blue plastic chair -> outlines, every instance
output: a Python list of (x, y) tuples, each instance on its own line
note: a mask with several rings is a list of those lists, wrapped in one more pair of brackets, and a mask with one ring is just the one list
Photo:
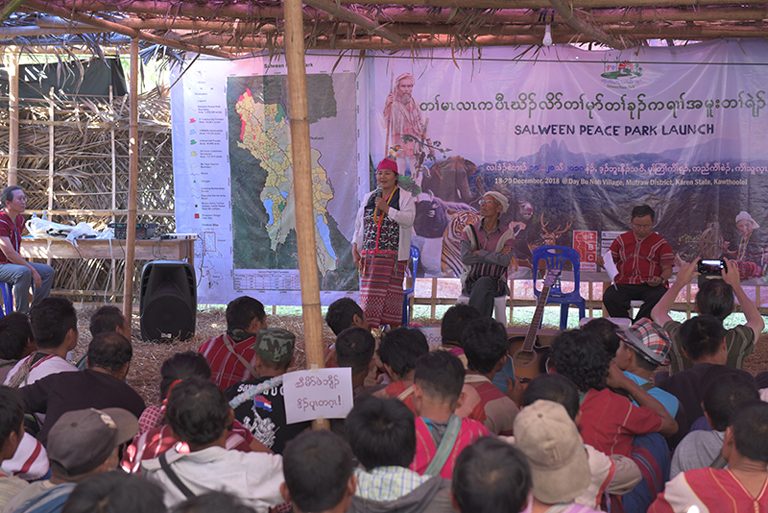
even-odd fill
[(569, 262), (573, 270), (574, 282), (574, 290), (570, 292), (563, 292), (561, 286), (561, 280), (559, 276), (550, 290), (546, 304), (561, 304), (560, 329), (565, 330), (567, 326), (569, 307), (575, 304), (579, 309), (579, 319), (585, 318), (586, 304), (585, 300), (580, 294), (580, 258), (578, 252), (573, 248), (561, 246), (540, 246), (532, 253), (533, 263), (534, 295), (538, 298), (541, 292), (541, 281), (538, 277), (538, 271), (541, 264), (542, 269), (563, 271)]
[(10, 284), (5, 282), (0, 282), (0, 292), (2, 295), (2, 300), (3, 304), (0, 310), (0, 318), (5, 316), (14, 311), (13, 298), (12, 293), (12, 289)]
[(404, 290), (404, 294), (402, 310), (402, 326), (407, 326), (412, 315), (412, 305), (411, 301), (414, 296), (415, 281), (420, 257), (420, 250), (415, 246), (411, 246), (410, 249), (411, 274), (412, 280), (412, 286)]

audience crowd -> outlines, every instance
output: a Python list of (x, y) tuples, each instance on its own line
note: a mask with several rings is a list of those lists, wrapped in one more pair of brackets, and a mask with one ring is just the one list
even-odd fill
[[(467, 305), (452, 306), (442, 318), (440, 346), (432, 347), (420, 329), (401, 327), (373, 336), (362, 309), (351, 299), (341, 299), (329, 307), (326, 320), (335, 337), (327, 342), (326, 365), (351, 368), (354, 405), (345, 419), (334, 420), (330, 430), (312, 430), (310, 422), (287, 423), (283, 378), (294, 363), (297, 336), (289, 331), (268, 326), (264, 306), (256, 299), (240, 296), (226, 307), (226, 332), (203, 343), (196, 351), (178, 352), (163, 362), (158, 379), (161, 403), (149, 405), (126, 381), (133, 354), (129, 324), (115, 307), (104, 307), (93, 313), (86, 357), (78, 363), (70, 360), (79, 338), (75, 308), (66, 298), (46, 298), (34, 304), (29, 314), (11, 313), (0, 322), (0, 513), (325, 512), (567, 513), (768, 512), (768, 407), (762, 374), (754, 376), (740, 368), (764, 328), (759, 312), (742, 290), (737, 272), (701, 284), (696, 300), (698, 314), (680, 324), (668, 315), (679, 289), (695, 277), (694, 266), (684, 266), (677, 281), (646, 316), (624, 329), (606, 319), (594, 319), (579, 329), (560, 332), (551, 342), (546, 371), (532, 379), (515, 376), (507, 328)], [(726, 330), (722, 322), (734, 310), (734, 295), (746, 315), (746, 324)]]

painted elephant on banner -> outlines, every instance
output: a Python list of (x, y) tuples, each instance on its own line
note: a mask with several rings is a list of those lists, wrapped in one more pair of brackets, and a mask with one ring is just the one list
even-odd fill
[(426, 192), (431, 192), (444, 201), (453, 202), (471, 203), (473, 198), (469, 185), (470, 181), (477, 171), (477, 166), (472, 162), (460, 156), (455, 156), (435, 163), (430, 169), (428, 176), (424, 177), (420, 187)]

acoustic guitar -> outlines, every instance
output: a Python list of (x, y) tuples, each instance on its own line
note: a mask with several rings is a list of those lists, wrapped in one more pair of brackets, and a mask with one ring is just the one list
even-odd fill
[(541, 374), (546, 373), (546, 364), (550, 348), (539, 343), (537, 335), (542, 322), (545, 307), (550, 290), (560, 274), (560, 270), (548, 270), (542, 284), (542, 289), (539, 295), (535, 311), (527, 333), (525, 337), (510, 337), (510, 348), (508, 352), (512, 354), (515, 378), (520, 383), (526, 383)]

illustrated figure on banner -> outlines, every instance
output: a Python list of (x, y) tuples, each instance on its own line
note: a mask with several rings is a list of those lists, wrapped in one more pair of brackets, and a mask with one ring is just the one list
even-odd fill
[(403, 73), (394, 80), (390, 93), (387, 97), (383, 112), (386, 128), (385, 155), (389, 154), (390, 147), (395, 149), (399, 176), (411, 175), (416, 183), (420, 185), (425, 170), (421, 169), (426, 154), (434, 156), (434, 149), (427, 139), (427, 130), (428, 120), (422, 118), (420, 110), (412, 95), (415, 83), (415, 79), (411, 73)]
[(732, 258), (737, 261), (740, 277), (743, 280), (763, 276), (764, 253), (758, 230), (761, 227), (747, 211), (742, 211), (737, 214), (735, 220), (737, 233), (735, 235), (736, 239), (733, 241), (726, 241), (724, 244), (724, 252), (727, 257)]

